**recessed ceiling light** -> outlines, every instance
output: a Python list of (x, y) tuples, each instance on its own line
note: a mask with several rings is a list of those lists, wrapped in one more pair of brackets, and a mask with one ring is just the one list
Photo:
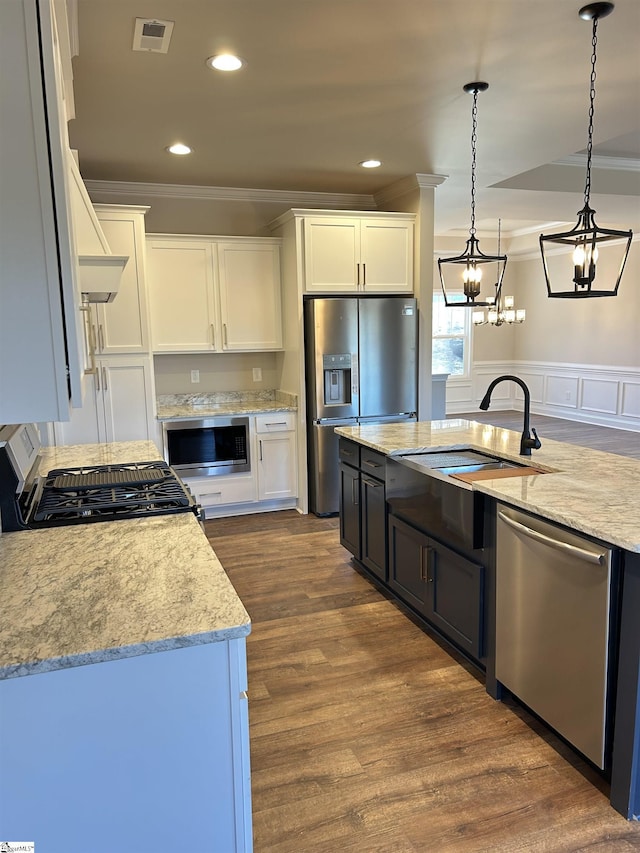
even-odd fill
[(167, 148), (167, 151), (173, 154), (178, 155), (186, 155), (192, 153), (192, 149), (188, 146), (182, 143), (175, 143)]
[(369, 159), (359, 163), (360, 166), (364, 168), (377, 168), (381, 166), (382, 162), (376, 159)]
[(207, 58), (207, 64), (208, 66), (217, 70), (224, 71), (232, 71), (239, 70), (245, 64), (243, 60), (232, 54), (220, 54)]

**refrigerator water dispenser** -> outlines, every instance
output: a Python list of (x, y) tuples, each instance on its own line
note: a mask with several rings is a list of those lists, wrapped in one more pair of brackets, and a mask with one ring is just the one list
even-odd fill
[(351, 354), (330, 354), (323, 356), (324, 392), (324, 404), (328, 406), (347, 404), (351, 403)]

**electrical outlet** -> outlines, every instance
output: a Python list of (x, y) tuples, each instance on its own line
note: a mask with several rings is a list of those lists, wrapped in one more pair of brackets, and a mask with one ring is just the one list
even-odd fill
[(571, 400), (571, 392), (568, 390), (566, 390), (565, 393), (565, 401), (570, 402)]
[(259, 367), (255, 367), (252, 369), (253, 379), (254, 382), (258, 382), (262, 381), (262, 369)]
[(200, 371), (197, 369), (193, 370), (191, 370), (191, 383), (199, 383), (200, 381)]

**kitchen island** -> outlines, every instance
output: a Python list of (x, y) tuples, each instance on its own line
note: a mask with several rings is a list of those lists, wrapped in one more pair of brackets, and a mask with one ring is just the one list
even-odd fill
[[(244, 851), (252, 849), (245, 641), (251, 628), (250, 619), (192, 512), (171, 515), (4, 533), (0, 543), (0, 836), (32, 841), (51, 853), (105, 853), (116, 848), (123, 853), (143, 853), (165, 849)], [(45, 451), (40, 469), (158, 459), (157, 451), (151, 442), (131, 442), (108, 445), (82, 445)]]
[[(612, 621), (613, 676), (610, 694), (612, 745), (610, 755), (612, 805), (629, 819), (640, 815), (640, 706), (638, 700), (640, 649), (640, 544), (640, 461), (541, 438), (543, 446), (529, 457), (520, 456), (520, 433), (463, 419), (337, 428), (340, 437), (367, 449), (391, 460), (410, 454), (472, 450), (524, 465), (531, 465), (543, 472), (525, 476), (485, 479), (464, 486), (485, 497), (485, 526), (495, 526), (495, 502), (523, 510), (532, 515), (608, 544), (617, 550), (619, 573), (615, 593), (619, 595)], [(484, 605), (487, 689), (495, 696), (495, 649), (495, 542), (489, 531), (488, 548), (477, 552), (476, 575), (481, 578), (484, 572)], [(395, 576), (391, 566), (393, 519), (390, 515), (389, 530), (389, 582), (393, 590)], [(420, 574), (431, 590), (435, 586), (427, 558)], [(423, 543), (418, 541), (421, 556), (434, 544), (436, 557), (443, 540)], [(465, 570), (471, 552), (459, 551), (466, 559)], [(362, 471), (362, 481), (371, 477)], [(477, 598), (482, 602), (482, 589)]]

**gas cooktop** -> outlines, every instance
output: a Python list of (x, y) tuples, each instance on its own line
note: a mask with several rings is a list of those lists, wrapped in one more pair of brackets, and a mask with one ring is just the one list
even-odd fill
[(151, 461), (52, 470), (40, 482), (30, 502), (32, 508), (27, 517), (28, 527), (49, 526), (123, 519), (190, 511), (198, 515), (199, 509), (192, 496), (170, 466), (163, 462)]

